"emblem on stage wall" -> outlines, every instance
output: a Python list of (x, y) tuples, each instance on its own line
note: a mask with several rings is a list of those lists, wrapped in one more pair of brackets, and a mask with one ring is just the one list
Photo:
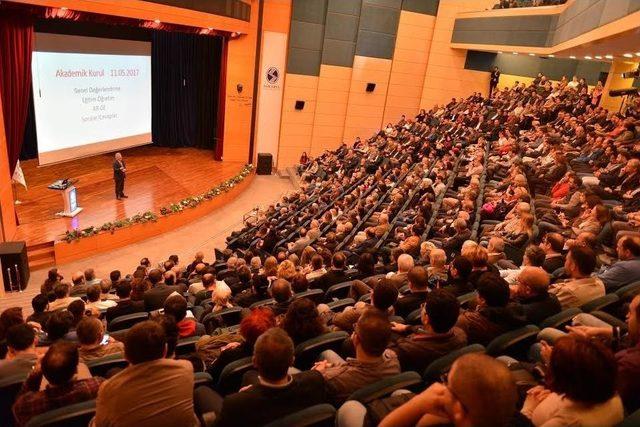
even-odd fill
[(280, 72), (278, 68), (274, 66), (270, 66), (266, 71), (265, 76), (265, 81), (264, 86), (270, 88), (278, 88), (279, 86), (279, 82)]

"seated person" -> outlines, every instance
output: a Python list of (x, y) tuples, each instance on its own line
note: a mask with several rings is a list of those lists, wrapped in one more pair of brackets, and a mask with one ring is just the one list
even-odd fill
[(562, 308), (556, 296), (549, 294), (548, 290), (549, 286), (549, 276), (545, 270), (539, 267), (525, 267), (518, 276), (513, 294), (514, 301), (520, 304), (526, 318), (527, 323), (532, 324), (539, 324), (545, 319), (560, 312)]
[(99, 391), (96, 401), (96, 411), (93, 423), (96, 427), (109, 426), (195, 426), (200, 425), (194, 413), (193, 398), (194, 377), (191, 362), (184, 360), (175, 360), (166, 358), (167, 350), (167, 340), (164, 330), (159, 323), (149, 320), (137, 324), (128, 330), (124, 341), (125, 349), (125, 358), (129, 362), (129, 366), (104, 382)]
[(230, 300), (232, 292), (230, 288), (223, 282), (215, 287), (212, 293), (211, 297), (213, 304), (212, 308), (212, 312), (217, 312), (234, 307)]
[(282, 329), (272, 328), (264, 333), (257, 339), (253, 353), (253, 363), (258, 372), (259, 383), (243, 388), (240, 392), (226, 396), (220, 403), (220, 396), (214, 396), (214, 401), (210, 400), (204, 405), (211, 405), (218, 415), (216, 422), (216, 427), (239, 426), (253, 426), (264, 425), (290, 414), (314, 405), (326, 402), (325, 385), (321, 374), (315, 370), (305, 371), (295, 375), (291, 375), (287, 372), (294, 362), (294, 346), (292, 340)]
[(117, 317), (131, 314), (145, 311), (144, 308), (144, 303), (141, 301), (134, 301), (130, 299), (132, 288), (131, 283), (126, 280), (122, 280), (116, 286), (116, 294), (119, 298), (115, 306), (111, 307), (106, 310), (105, 319), (106, 317), (107, 324)]
[(42, 294), (38, 294), (32, 299), (31, 304), (33, 309), (33, 313), (27, 317), (26, 322), (34, 322), (38, 324), (42, 329), (46, 324), (47, 320), (51, 313), (48, 309), (49, 302), (47, 296)]
[(624, 236), (617, 241), (617, 253), (619, 261), (616, 262), (602, 273), (598, 274), (598, 278), (603, 282), (607, 292), (615, 291), (623, 286), (640, 281), (640, 237), (636, 236)]
[[(90, 400), (95, 399), (103, 379), (99, 378), (76, 379), (76, 374), (78, 370), (79, 358), (78, 349), (75, 344), (67, 342), (57, 342), (50, 346), (40, 363), (30, 374), (23, 385), (13, 406), (14, 417), (18, 426), (25, 426), (30, 419), (37, 415), (65, 406)], [(41, 391), (41, 384), (44, 377), (48, 382), (47, 388)]]
[[(371, 295), (371, 300), (369, 304), (363, 301), (359, 301), (353, 306), (346, 307), (341, 313), (337, 313), (332, 317), (331, 322), (335, 327), (348, 332), (352, 332), (356, 323), (361, 315), (367, 311), (371, 310), (375, 310), (388, 316), (393, 305), (398, 300), (398, 291), (395, 285), (389, 281), (389, 279), (385, 278), (375, 286)], [(319, 308), (322, 313), (327, 313), (329, 309), (326, 305), (321, 305)]]
[(277, 317), (283, 315), (287, 312), (289, 306), (293, 300), (293, 294), (290, 283), (284, 279), (277, 279), (272, 283), (270, 291), (275, 303), (269, 306)]
[(88, 317), (84, 317), (78, 324), (76, 328), (76, 333), (78, 338), (79, 348), (78, 349), (81, 361), (86, 362), (113, 354), (123, 354), (124, 350), (124, 346), (121, 342), (117, 341), (111, 337), (105, 336), (103, 323), (95, 317), (92, 316)]
[(255, 343), (259, 336), (267, 330), (276, 326), (276, 321), (273, 311), (265, 307), (261, 307), (252, 310), (250, 314), (241, 320), (238, 336), (238, 343), (231, 343), (221, 348), (220, 354), (209, 367), (207, 370), (212, 377), (217, 379), (225, 366), (232, 362), (246, 357), (250, 357), (253, 353)]
[(403, 318), (415, 310), (419, 309), (421, 304), (425, 302), (428, 291), (429, 283), (429, 279), (426, 268), (418, 266), (411, 269), (408, 274), (409, 286), (409, 293), (404, 295), (400, 295), (394, 306), (395, 314)]
[(257, 302), (265, 300), (269, 298), (268, 292), (269, 284), (269, 280), (265, 275), (255, 274), (251, 282), (251, 287), (237, 295), (233, 299), (236, 304), (242, 307), (248, 307)]
[(200, 336), (205, 334), (205, 327), (191, 316), (187, 317), (187, 303), (183, 296), (178, 295), (174, 295), (167, 298), (164, 304), (164, 314), (173, 317), (179, 330), (179, 338), (184, 338), (194, 336)]
[(564, 267), (565, 258), (562, 254), (565, 242), (564, 237), (559, 233), (546, 233), (539, 246), (542, 248), (545, 253), (545, 259), (542, 267), (550, 274), (552, 274), (557, 270)]
[(445, 250), (434, 248), (429, 252), (429, 264), (427, 268), (429, 287), (432, 289), (440, 287), (447, 281), (447, 276), (446, 263), (447, 259)]
[(91, 310), (99, 315), (102, 310), (106, 310), (107, 308), (114, 307), (117, 303), (113, 300), (101, 300), (101, 289), (100, 285), (89, 285), (86, 292), (87, 298), (87, 303), (85, 309)]
[(398, 339), (388, 347), (397, 354), (403, 371), (411, 370), (422, 373), (430, 363), (454, 350), (464, 347), (467, 343), (467, 338), (463, 330), (455, 326), (460, 309), (460, 305), (456, 297), (448, 291), (442, 290), (434, 290), (428, 294), (426, 301), (422, 307), (421, 320), (422, 324), (418, 326), (405, 325), (392, 322), (392, 330), (399, 333), (409, 335)]
[(378, 426), (383, 427), (407, 427), (419, 425), (445, 425), (487, 427), (508, 426), (515, 415), (518, 398), (518, 390), (513, 376), (505, 364), (484, 354), (474, 353), (461, 356), (453, 363), (445, 383), (436, 383), (387, 415)]
[(36, 350), (37, 338), (34, 328), (30, 324), (23, 323), (10, 326), (6, 333), (6, 343), (8, 350), (5, 359), (0, 360), (0, 382), (6, 378), (17, 376), (27, 377), (31, 372), (38, 360), (38, 354)]
[(509, 302), (510, 293), (508, 284), (500, 277), (492, 273), (484, 273), (478, 281), (478, 293), (476, 309), (463, 311), (458, 318), (457, 326), (465, 332), (469, 343), (479, 343), (486, 346), (491, 340), (504, 333), (525, 325), (527, 321), (521, 306)]
[(569, 251), (566, 257), (565, 264), (565, 272), (570, 278), (564, 281), (557, 282), (550, 287), (549, 292), (555, 295), (561, 303), (563, 310), (572, 307), (578, 307), (588, 302), (605, 295), (605, 288), (601, 279), (591, 276), (596, 266), (596, 255), (590, 248), (581, 246), (574, 245)]
[(313, 368), (321, 373), (325, 379), (327, 392), (330, 401), (335, 404), (339, 404), (345, 401), (350, 394), (361, 388), (376, 382), (386, 377), (395, 375), (400, 373), (400, 366), (397, 356), (393, 351), (387, 350), (391, 335), (390, 323), (385, 315), (372, 311), (368, 311), (361, 316), (356, 324), (352, 338), (353, 345), (355, 349), (356, 357), (345, 360), (331, 350), (324, 351), (321, 356), (322, 360), (316, 363)]
[(54, 311), (67, 308), (71, 302), (81, 299), (78, 297), (70, 297), (70, 285), (67, 283), (57, 283), (55, 286), (53, 291), (56, 299), (49, 304), (49, 311), (53, 312)]
[(466, 257), (459, 255), (454, 258), (449, 265), (449, 270), (448, 279), (445, 286), (441, 288), (446, 290), (458, 297), (474, 291), (474, 286), (468, 281), (473, 267), (471, 261)]
[(320, 336), (328, 331), (324, 321), (317, 309), (316, 305), (310, 298), (298, 298), (292, 302), (280, 325), (289, 335), (292, 339), (295, 345), (299, 344), (307, 340)]
[(548, 362), (548, 374), (546, 386), (536, 386), (529, 391), (521, 412), (530, 419), (534, 426), (594, 426), (611, 427), (617, 425), (624, 417), (624, 410), (620, 397), (616, 392), (616, 362), (610, 350), (600, 343), (579, 336), (569, 335), (558, 339), (554, 344)]

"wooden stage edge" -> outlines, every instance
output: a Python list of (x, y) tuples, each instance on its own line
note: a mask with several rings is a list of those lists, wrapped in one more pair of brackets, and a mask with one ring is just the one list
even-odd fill
[(59, 264), (81, 259), (139, 242), (176, 229), (210, 213), (227, 204), (249, 187), (255, 175), (255, 171), (251, 171), (242, 181), (226, 192), (193, 208), (187, 208), (183, 211), (164, 216), (159, 215), (157, 221), (137, 224), (109, 232), (104, 232), (70, 242), (64, 241), (54, 241), (55, 262)]

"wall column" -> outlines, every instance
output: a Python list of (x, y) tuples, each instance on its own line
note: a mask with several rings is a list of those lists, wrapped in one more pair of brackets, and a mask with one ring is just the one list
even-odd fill
[(609, 96), (609, 90), (624, 89), (632, 87), (634, 78), (626, 79), (622, 78), (622, 73), (638, 70), (639, 63), (631, 60), (625, 60), (615, 59), (612, 63), (607, 80), (604, 87), (604, 91), (600, 105), (610, 111), (619, 112), (624, 97), (613, 97)]

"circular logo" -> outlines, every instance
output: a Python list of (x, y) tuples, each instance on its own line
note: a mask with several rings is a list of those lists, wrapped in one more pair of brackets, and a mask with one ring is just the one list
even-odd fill
[(274, 67), (269, 67), (266, 73), (266, 78), (268, 83), (271, 84), (275, 84), (278, 82), (279, 78), (279, 72), (278, 68)]

